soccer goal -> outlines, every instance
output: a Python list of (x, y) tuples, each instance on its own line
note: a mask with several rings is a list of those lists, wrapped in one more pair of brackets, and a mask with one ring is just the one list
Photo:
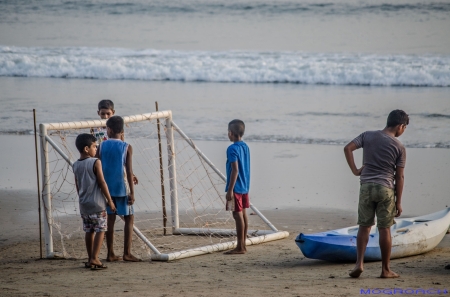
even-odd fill
[[(133, 145), (133, 170), (140, 182), (135, 188), (135, 219), (133, 245), (133, 252), (143, 259), (167, 261), (230, 249), (236, 246), (234, 221), (231, 212), (225, 211), (225, 177), (202, 152), (196, 145), (172, 120), (172, 111), (163, 111), (124, 117), (125, 125), (125, 141)], [(75, 137), (82, 133), (90, 133), (93, 128), (104, 127), (107, 120), (88, 120), (86, 121), (40, 124), (40, 142), (42, 182), (43, 219), (46, 257), (85, 258), (84, 234), (79, 213), (78, 198), (72, 168), (73, 163), (79, 156), (75, 146)], [(249, 213), (249, 229), (246, 244), (252, 245), (284, 238), (288, 236), (288, 232), (279, 230), (252, 204)], [(115, 249), (119, 255), (123, 244), (123, 222), (117, 219), (115, 227)]]

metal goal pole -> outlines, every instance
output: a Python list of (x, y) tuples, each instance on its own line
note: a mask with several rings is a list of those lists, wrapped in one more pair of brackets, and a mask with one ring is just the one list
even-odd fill
[(176, 167), (176, 152), (175, 148), (173, 131), (172, 120), (172, 114), (166, 119), (166, 132), (168, 155), (168, 166), (170, 185), (171, 208), (172, 230), (172, 234), (178, 234), (177, 230), (179, 227), (179, 222), (178, 201), (177, 190)]
[(47, 132), (47, 128), (45, 124), (40, 124), (41, 152), (41, 159), (42, 181), (42, 198), (44, 205), (44, 235), (46, 251), (46, 258), (52, 258), (54, 254), (53, 248), (52, 229), (52, 214), (50, 182), (50, 175), (48, 159), (48, 143), (46, 139)]

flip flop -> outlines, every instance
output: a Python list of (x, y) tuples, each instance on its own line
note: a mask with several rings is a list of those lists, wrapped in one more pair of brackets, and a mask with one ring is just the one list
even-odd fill
[(92, 268), (92, 264), (91, 266), (90, 262), (84, 262), (84, 268)]
[(95, 265), (94, 263), (91, 267), (91, 270), (102, 270), (107, 268), (107, 266), (103, 265), (104, 264), (100, 265)]

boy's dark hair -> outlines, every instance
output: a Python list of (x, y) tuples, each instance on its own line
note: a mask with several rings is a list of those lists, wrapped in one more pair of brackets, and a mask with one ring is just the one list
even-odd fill
[(123, 132), (124, 128), (124, 121), (122, 117), (118, 116), (113, 116), (109, 118), (106, 123), (106, 126), (110, 128), (114, 134), (117, 134)]
[(84, 133), (79, 135), (78, 135), (76, 139), (75, 144), (77, 148), (80, 153), (83, 153), (84, 149), (87, 145), (89, 148), (92, 144), (93, 143), (97, 141), (96, 137), (95, 136), (91, 134)]
[(228, 124), (228, 128), (235, 137), (241, 137), (244, 135), (245, 129), (245, 125), (243, 121), (236, 119), (234, 120), (233, 120)]
[(402, 110), (392, 110), (388, 116), (387, 121), (387, 127), (394, 127), (401, 124), (408, 125), (409, 123), (409, 115), (407, 114)]
[(111, 100), (107, 99), (105, 99), (101, 100), (98, 104), (98, 110), (100, 111), (102, 109), (107, 109), (114, 110), (114, 104)]

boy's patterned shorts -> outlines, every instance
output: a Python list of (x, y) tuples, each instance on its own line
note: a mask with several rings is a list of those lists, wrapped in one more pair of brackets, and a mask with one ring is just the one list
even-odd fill
[(395, 194), (394, 189), (391, 189), (379, 184), (371, 183), (363, 183), (360, 188), (360, 192), (358, 210), (358, 225), (365, 226), (370, 226), (374, 225), (375, 214), (377, 218), (377, 228), (390, 228), (395, 222), (394, 218), (396, 214)]
[(83, 222), (83, 230), (86, 232), (106, 232), (107, 230), (107, 215), (105, 210), (102, 211), (97, 213), (86, 215), (81, 215)]

